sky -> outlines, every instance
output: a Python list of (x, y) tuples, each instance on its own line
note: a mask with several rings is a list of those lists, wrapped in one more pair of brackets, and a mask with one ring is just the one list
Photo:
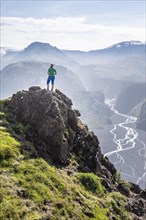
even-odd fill
[(1, 0), (1, 47), (8, 47), (22, 49), (26, 47), (33, 42), (37, 41), (41, 42), (48, 43), (61, 49), (76, 50), (81, 50), (86, 51), (104, 48), (123, 41), (137, 40), (140, 41), (145, 42), (145, 0), (104, 0), (100, 1), (96, 0), (81, 0), (83, 1), (76, 0), (72, 1), (68, 0), (61, 1), (61, 0), (56, 1), (44, 0), (46, 1), (32, 0)]

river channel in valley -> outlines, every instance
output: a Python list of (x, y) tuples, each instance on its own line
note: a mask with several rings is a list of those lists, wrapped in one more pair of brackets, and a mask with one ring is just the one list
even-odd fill
[(120, 171), (122, 178), (135, 183), (139, 185), (142, 189), (146, 188), (146, 132), (136, 129), (136, 122), (137, 118), (132, 116), (119, 113), (114, 107), (116, 102), (115, 99), (105, 100), (107, 105), (114, 113), (111, 119), (113, 123), (107, 127), (104, 131), (99, 131), (95, 132), (99, 139), (102, 153), (109, 158), (110, 161), (115, 165), (116, 169)]

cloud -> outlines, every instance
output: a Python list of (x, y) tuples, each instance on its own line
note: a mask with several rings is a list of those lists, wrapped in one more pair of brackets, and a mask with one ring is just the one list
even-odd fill
[(35, 19), (30, 17), (26, 18), (14, 17), (1, 17), (1, 42), (2, 46), (5, 46), (19, 48), (24, 48), (29, 44), (35, 41), (47, 42), (61, 49), (69, 49), (86, 50), (90, 50), (102, 48), (106, 47), (118, 42), (128, 40), (138, 40), (145, 41), (145, 32), (144, 28), (140, 27), (131, 27), (115, 26), (101, 25), (97, 23), (88, 23), (85, 17), (64, 17)]

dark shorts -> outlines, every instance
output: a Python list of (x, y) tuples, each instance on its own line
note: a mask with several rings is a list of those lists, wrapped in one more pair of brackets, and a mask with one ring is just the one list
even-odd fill
[(55, 76), (49, 76), (47, 80), (47, 84), (51, 83), (50, 82), (50, 80), (52, 84), (54, 84)]

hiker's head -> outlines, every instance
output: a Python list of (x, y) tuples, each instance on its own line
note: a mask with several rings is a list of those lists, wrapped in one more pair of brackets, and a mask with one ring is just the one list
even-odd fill
[(52, 65), (49, 67), (53, 68), (54, 64), (50, 64)]

